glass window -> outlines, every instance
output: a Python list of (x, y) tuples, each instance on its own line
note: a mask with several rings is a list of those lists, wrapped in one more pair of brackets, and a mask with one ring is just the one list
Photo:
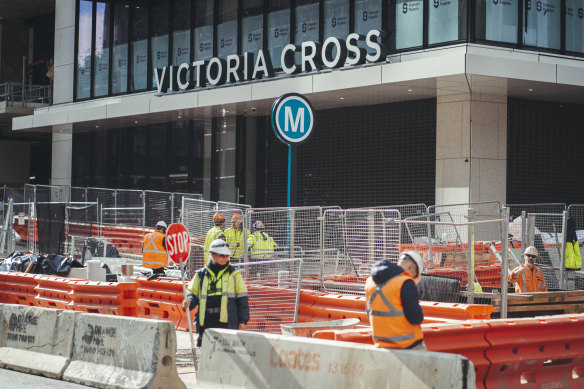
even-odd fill
[(128, 70), (128, 32), (129, 10), (128, 2), (123, 3), (116, 3), (114, 6), (113, 29), (113, 42), (112, 65), (112, 92), (114, 94), (127, 92)]
[(82, 1), (79, 2), (79, 11), (77, 59), (77, 65), (76, 98), (79, 99), (90, 98), (91, 70), (92, 29), (92, 23), (93, 7), (91, 1)]
[[(319, 41), (319, 0), (296, 0), (295, 18), (296, 16), (295, 25), (295, 36), (294, 41), (296, 45), (300, 45), (303, 41)], [(298, 65), (300, 62), (300, 53), (295, 53), (295, 61)]]
[(131, 91), (138, 91), (147, 89), (148, 51), (148, 10), (146, 7), (147, 1), (141, 1), (139, 2), (134, 2), (132, 8), (133, 15), (132, 36), (132, 66)]
[(172, 123), (171, 138), (170, 148), (171, 152), (169, 156), (170, 161), (168, 174), (169, 190), (177, 192), (188, 192), (188, 185), (189, 135), (189, 121), (184, 119)]
[[(423, 31), (424, 7), (423, 0), (391, 0), (388, 5), (390, 8), (388, 14), (395, 15), (395, 31), (390, 31), (391, 35), (395, 36), (395, 49), (399, 50), (407, 48), (419, 47), (423, 45)], [(390, 19), (388, 26), (394, 25)]]
[(237, 196), (235, 182), (236, 140), (236, 120), (235, 116), (226, 116), (218, 118), (218, 128), (217, 147), (219, 170), (218, 168), (219, 175), (218, 179), (219, 189), (219, 201), (237, 202)]
[[(151, 48), (151, 57), (152, 69), (160, 69), (168, 65), (169, 58), (168, 57), (169, 33), (169, 4), (168, 0), (164, 1), (159, 0), (153, 3), (153, 8), (152, 12), (155, 17), (156, 22), (152, 25)], [(156, 83), (153, 72), (152, 86), (156, 89)]]
[(434, 0), (429, 4), (428, 27), (428, 44), (435, 44), (466, 39), (466, 0)]
[[(203, 194), (204, 192), (203, 187), (205, 180), (209, 180), (207, 186), (207, 193), (210, 193), (210, 153), (209, 156), (209, 160), (206, 160), (207, 157), (206, 150), (210, 150), (210, 145), (208, 149), (205, 149), (205, 129), (211, 127), (211, 119), (207, 119), (205, 120), (195, 120), (192, 122), (193, 130), (191, 134), (192, 140), (189, 152), (190, 160), (190, 170), (189, 168), (190, 183), (189, 192)], [(209, 168), (209, 175), (206, 174), (204, 168)]]
[(565, 21), (566, 29), (566, 50), (568, 51), (584, 53), (584, 0), (566, 0), (566, 17)]
[(174, 12), (173, 51), (172, 65), (177, 65), (190, 62), (190, 50), (191, 6), (191, 0), (176, 0), (174, 3)]
[(128, 137), (131, 141), (131, 144), (129, 148), (130, 153), (127, 157), (130, 188), (145, 188), (146, 166), (146, 162), (147, 134), (146, 127), (139, 127), (137, 128), (133, 128), (129, 130)]
[(238, 2), (237, 0), (220, 0), (217, 2), (218, 6), (217, 44), (217, 54), (219, 58), (224, 58), (228, 55), (237, 53), (237, 24)]
[[(381, 30), (382, 26), (382, 0), (355, 0), (354, 7), (354, 32), (359, 34), (366, 35), (369, 31), (374, 29)], [(364, 41), (359, 41), (359, 46), (361, 47), (368, 48)], [(346, 36), (341, 38), (345, 40)]]
[(282, 50), (285, 45), (290, 43), (290, 0), (278, 0), (269, 2), (268, 19), (268, 46), (274, 69), (281, 68), (281, 56)]
[(150, 126), (150, 160), (149, 169), (150, 178), (149, 188), (155, 190), (167, 190), (167, 185), (166, 179), (168, 172), (167, 162), (168, 158), (167, 147), (168, 123), (162, 123), (160, 124), (154, 124)]
[(518, 0), (495, 1), (489, 0), (477, 1), (477, 19), (476, 28), (477, 38), (485, 40), (502, 42), (517, 43), (518, 17)]
[(242, 52), (251, 52), (256, 53), (263, 48), (263, 1), (259, 0), (243, 0), (242, 5), (241, 35), (242, 37)]
[(195, 51), (194, 56), (195, 60), (206, 60), (213, 57), (213, 18), (214, 6), (213, 8), (214, 0), (204, 0), (195, 2), (195, 19), (193, 32), (194, 48)]
[(525, 0), (525, 14), (523, 37), (525, 45), (556, 49), (560, 49), (561, 37), (561, 0), (548, 0), (544, 2), (531, 0)]
[(324, 38), (335, 37), (345, 39), (349, 33), (350, 9), (349, 0), (325, 0), (324, 5)]
[(98, 97), (108, 95), (109, 91), (108, 83), (109, 75), (109, 63), (110, 11), (110, 4), (101, 2), (96, 2), (96, 20), (94, 62), (94, 96)]
[(199, 124), (202, 127), (204, 132), (203, 155), (203, 197), (206, 199), (211, 199), (211, 188), (212, 166), (212, 148), (213, 128), (212, 123), (214, 122), (210, 119), (202, 121), (195, 121), (196, 127), (197, 129)]

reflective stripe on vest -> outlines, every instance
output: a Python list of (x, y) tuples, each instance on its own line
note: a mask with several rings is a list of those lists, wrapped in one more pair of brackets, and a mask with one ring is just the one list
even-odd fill
[(144, 243), (142, 251), (143, 255), (142, 263), (144, 267), (149, 268), (156, 268), (165, 267), (167, 263), (168, 258), (167, 253), (162, 243), (164, 239), (165, 235), (158, 231), (156, 231), (146, 235), (144, 239)]

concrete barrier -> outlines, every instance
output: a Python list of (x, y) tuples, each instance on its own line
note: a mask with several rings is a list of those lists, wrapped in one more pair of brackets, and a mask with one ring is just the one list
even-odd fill
[(474, 368), (471, 361), (459, 355), (422, 351), (396, 350), (381, 350), (372, 346), (325, 340), (215, 329), (205, 331), (199, 366), (198, 385), (202, 388), (229, 387), (250, 388), (374, 388), (475, 388)]
[(72, 359), (63, 376), (63, 380), (101, 388), (185, 388), (184, 383), (179, 378), (176, 367), (176, 333), (172, 322), (94, 314), (78, 314), (75, 321), (75, 332)]
[(0, 305), (1, 330), (0, 335), (0, 367), (60, 379), (70, 360), (72, 354), (75, 314), (69, 311), (19, 305)]

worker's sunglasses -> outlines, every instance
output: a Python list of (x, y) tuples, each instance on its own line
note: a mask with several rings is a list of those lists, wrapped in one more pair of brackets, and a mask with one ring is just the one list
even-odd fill
[(527, 256), (529, 258), (537, 258), (537, 256), (536, 255), (526, 254), (524, 255)]

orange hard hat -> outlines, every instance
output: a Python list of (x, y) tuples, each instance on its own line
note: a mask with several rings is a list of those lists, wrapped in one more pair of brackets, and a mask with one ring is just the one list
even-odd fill
[(243, 220), (241, 214), (237, 213), (235, 213), (234, 215), (233, 213), (232, 220), (231, 218), (232, 223), (241, 223)]
[(225, 218), (223, 214), (219, 212), (215, 213), (215, 214), (213, 218), (214, 223), (218, 223), (220, 224), (224, 222), (225, 222)]

